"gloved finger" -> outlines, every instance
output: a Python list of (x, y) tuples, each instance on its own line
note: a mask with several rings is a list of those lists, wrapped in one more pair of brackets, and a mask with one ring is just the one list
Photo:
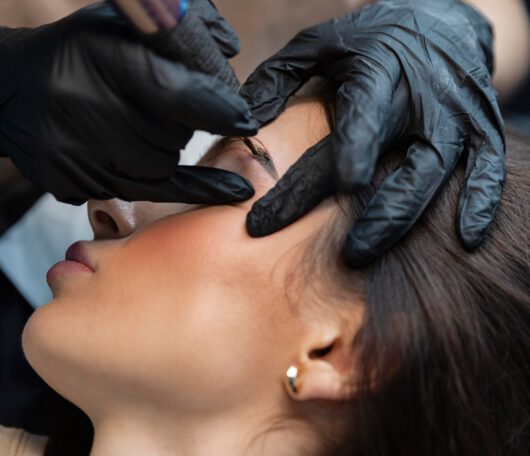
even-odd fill
[(193, 0), (190, 6), (190, 13), (198, 15), (202, 20), (220, 50), (226, 58), (231, 58), (238, 54), (240, 50), (240, 42), (236, 32), (230, 24), (225, 20), (211, 0)]
[(118, 80), (122, 81), (121, 89), (130, 93), (130, 98), (144, 118), (159, 122), (164, 128), (187, 128), (191, 130), (203, 130), (222, 135), (254, 135), (257, 131), (257, 123), (250, 112), (248, 106), (235, 90), (216, 79), (198, 72), (192, 72), (184, 65), (172, 62), (151, 52), (148, 56), (148, 63), (134, 68), (117, 68), (112, 70), (120, 73)]
[(302, 156), (287, 172), (279, 181), (275, 187), (254, 204), (247, 216), (247, 230), (252, 237), (259, 237), (269, 235), (281, 229), (302, 217), (335, 191), (335, 166), (331, 158), (331, 144), (330, 135), (311, 148), (306, 151)]
[[(383, 140), (390, 134), (386, 131), (395, 128), (389, 121), (392, 106), (395, 81), (389, 76), (388, 69), (384, 68), (377, 62), (365, 57), (356, 57), (351, 60), (352, 75), (339, 89), (337, 95), (337, 123), (333, 137), (333, 149), (335, 153), (340, 189), (349, 192), (358, 187), (366, 185), (371, 181), (382, 147)], [(394, 67), (395, 77), (399, 74), (399, 68)], [(401, 118), (405, 117), (403, 111)]]
[(297, 91), (310, 77), (314, 75), (321, 58), (319, 51), (321, 45), (317, 33), (313, 33), (310, 28), (300, 33), (281, 50), (276, 54), (261, 64), (251, 75), (240, 89), (240, 93), (247, 101), (256, 119), (262, 124), (269, 122), (274, 119), (283, 111), (289, 97)]
[(235, 90), (239, 88), (239, 82), (232, 67), (219, 47), (200, 17), (190, 14), (187, 15), (175, 30), (163, 30), (156, 34), (146, 37), (146, 43), (160, 55), (170, 60), (184, 64), (191, 70), (199, 72), (217, 78)]
[(349, 267), (359, 267), (371, 263), (400, 240), (411, 228), (419, 218), (442, 185), (455, 167), (463, 147), (462, 143), (447, 143), (437, 147), (426, 143), (418, 142), (411, 146), (408, 150), (407, 156), (403, 164), (389, 176), (385, 180), (372, 199), (363, 215), (357, 220), (349, 232), (343, 250), (344, 258)]
[(170, 178), (155, 181), (151, 180), (132, 180), (116, 175), (109, 175), (103, 178), (98, 176), (98, 184), (107, 186), (100, 194), (104, 194), (111, 198), (117, 197), (124, 200), (131, 201), (176, 202), (191, 204), (223, 204), (243, 201), (254, 196), (254, 189), (248, 180), (243, 177), (231, 172), (209, 167), (178, 166)]
[(463, 186), (460, 196), (458, 214), (458, 234), (465, 247), (471, 250), (476, 248), (484, 241), (488, 228), (493, 220), (501, 197), (506, 175), (504, 151), (506, 146), (496, 129), (491, 129), (480, 145), (476, 146), (476, 150), (470, 151), (468, 167), (470, 171)]

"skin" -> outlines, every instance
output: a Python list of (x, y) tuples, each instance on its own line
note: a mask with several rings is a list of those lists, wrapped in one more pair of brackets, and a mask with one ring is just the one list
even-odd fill
[[(334, 438), (348, 427), (344, 403), (356, 394), (348, 373), (352, 356), (349, 349), (362, 317), (362, 305), (350, 308), (347, 314), (330, 305), (311, 305), (318, 301), (313, 287), (298, 287), (296, 279), (304, 249), (327, 224), (337, 209), (333, 201), (328, 201), (300, 221), (272, 236), (253, 240), (246, 234), (245, 217), (252, 203), (276, 183), (242, 143), (233, 143), (223, 148), (203, 163), (237, 172), (248, 178), (257, 190), (254, 199), (237, 205), (210, 207), (193, 207), (177, 204), (127, 203), (119, 201), (89, 202), (89, 215), (97, 241), (84, 243), (85, 251), (95, 272), (83, 271), (61, 275), (50, 281), (55, 299), (34, 313), (23, 333), (23, 347), (29, 362), (47, 383), (86, 412), (96, 428), (93, 455), (271, 455), (322, 454), (321, 430), (328, 428), (329, 416), (313, 410), (314, 401), (325, 400), (327, 412), (334, 413)], [(256, 138), (269, 150), (280, 176), (308, 148), (330, 132), (321, 106), (314, 100), (297, 101), (273, 123), (261, 130)], [(294, 395), (285, 382), (287, 368), (292, 365), (299, 367), (298, 393)], [(273, 432), (268, 429), (287, 415), (291, 418)]]

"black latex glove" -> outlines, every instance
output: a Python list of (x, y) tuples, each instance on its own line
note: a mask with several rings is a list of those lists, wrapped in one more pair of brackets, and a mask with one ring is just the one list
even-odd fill
[(366, 211), (350, 230), (344, 249), (345, 261), (352, 266), (360, 266), (372, 261), (401, 239), (414, 224), (452, 172), (461, 156), (467, 157), (467, 172), (459, 200), (457, 231), (465, 246), (471, 250), (482, 243), (499, 202), (505, 177), (504, 149), (504, 127), (495, 90), (492, 86), (492, 39), (490, 26), (478, 12), (460, 2), (452, 0), (396, 1), (379, 2), (362, 10), (304, 30), (274, 56), (259, 66), (242, 88), (241, 93), (248, 101), (255, 116), (261, 123), (269, 122), (281, 113), (289, 97), (314, 74), (330, 78), (341, 84), (337, 96), (337, 126), (332, 136), (305, 154), (267, 195), (255, 204), (247, 219), (250, 235), (261, 236), (274, 232), (304, 215), (326, 197), (338, 191), (350, 192), (370, 182), (379, 155), (399, 138), (408, 145), (407, 159), (385, 181), (371, 201)]
[(255, 133), (257, 124), (244, 101), (236, 92), (237, 80), (226, 59), (238, 52), (238, 38), (209, 0), (194, 0), (186, 17), (176, 31), (145, 38), (132, 28), (110, 3), (95, 4), (53, 24), (33, 29), (0, 29), (0, 153), (10, 157), (24, 175), (63, 201), (78, 204), (90, 198), (103, 199), (117, 197), (127, 200), (175, 201), (190, 203), (222, 203), (246, 199), (254, 193), (249, 182), (236, 174), (203, 167), (177, 167), (181, 151), (197, 128), (224, 135), (249, 135)]

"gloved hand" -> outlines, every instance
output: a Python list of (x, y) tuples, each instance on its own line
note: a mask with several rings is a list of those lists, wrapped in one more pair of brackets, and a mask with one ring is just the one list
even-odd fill
[(117, 197), (127, 200), (176, 201), (190, 203), (222, 203), (246, 199), (254, 193), (249, 182), (236, 174), (203, 167), (178, 167), (180, 153), (196, 129), (224, 135), (252, 135), (258, 127), (244, 100), (236, 93), (237, 80), (226, 59), (238, 52), (239, 41), (233, 30), (222, 18), (209, 0), (194, 0), (181, 28), (148, 38), (137, 33), (108, 2), (95, 4), (55, 23), (33, 29), (0, 29), (0, 153), (10, 157), (23, 174), (63, 201), (78, 204), (90, 198), (103, 199)]
[(388, 145), (400, 140), (409, 146), (406, 159), (383, 183), (360, 219), (353, 224), (344, 247), (345, 261), (352, 266), (361, 266), (371, 262), (402, 238), (418, 219), (450, 174), (461, 157), (466, 158), (467, 170), (459, 201), (457, 231), (465, 247), (472, 249), (480, 245), (492, 220), (500, 198), (505, 178), (504, 146), (504, 127), (495, 90), (492, 86), (492, 39), (490, 26), (477, 11), (456, 0), (391, 0), (379, 2), (362, 10), (304, 30), (274, 56), (259, 66), (239, 92), (247, 99), (256, 118), (262, 123), (269, 122), (281, 113), (289, 97), (314, 74), (331, 78), (340, 84), (336, 100), (337, 123), (333, 136), (306, 153), (267, 195), (254, 205), (246, 220), (250, 235), (263, 236), (278, 230), (305, 214), (325, 198), (337, 191), (352, 192), (371, 181), (378, 158)]

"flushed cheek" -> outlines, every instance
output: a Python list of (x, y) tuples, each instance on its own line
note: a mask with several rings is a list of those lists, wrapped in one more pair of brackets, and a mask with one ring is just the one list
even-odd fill
[(149, 347), (154, 349), (158, 344), (167, 348), (165, 354), (169, 359), (176, 356), (181, 362), (170, 364), (178, 369), (192, 361), (197, 374), (208, 382), (208, 375), (222, 371), (222, 366), (231, 365), (236, 372), (240, 362), (247, 362), (248, 351), (256, 344), (263, 349), (263, 342), (269, 337), (274, 337), (274, 309), (270, 301), (278, 301), (269, 296), (264, 296), (264, 290), (270, 291), (271, 284), (267, 282), (268, 268), (265, 258), (260, 263), (252, 253), (242, 221), (243, 215), (234, 208), (232, 216), (220, 218), (218, 214), (197, 213), (179, 216), (174, 222), (168, 218), (135, 237), (117, 253), (115, 260), (109, 264), (109, 272), (124, 264), (123, 277), (131, 277), (131, 282), (115, 289), (118, 300), (128, 301), (125, 317), (122, 309), (116, 309), (116, 317), (109, 316), (109, 320), (122, 317), (124, 337), (131, 326), (142, 326), (136, 331), (138, 339), (134, 342), (142, 348), (143, 340), (150, 340)]
[(235, 209), (231, 211), (237, 215), (237, 222), (231, 217), (227, 220), (209, 216), (198, 211), (163, 220), (138, 233), (129, 239), (124, 245), (105, 254), (102, 259), (97, 279), (93, 284), (96, 289), (105, 290), (105, 308), (106, 318), (111, 313), (132, 315), (131, 322), (142, 320), (144, 324), (163, 327), (171, 322), (185, 320), (194, 307), (203, 302), (208, 303), (230, 290), (225, 289), (226, 271), (238, 270), (239, 254), (233, 248), (241, 242), (241, 237), (246, 235), (242, 221), (245, 216)]
[(206, 282), (220, 278), (218, 272), (231, 267), (230, 260), (238, 255), (235, 247), (246, 234), (244, 226), (245, 211), (240, 208), (225, 207), (201, 209), (162, 220), (135, 234), (120, 248), (116, 250), (115, 257), (105, 266), (109, 271), (113, 268), (121, 269), (120, 275), (142, 281), (142, 288), (146, 294), (170, 289), (181, 290), (178, 284), (189, 286), (195, 282)]

